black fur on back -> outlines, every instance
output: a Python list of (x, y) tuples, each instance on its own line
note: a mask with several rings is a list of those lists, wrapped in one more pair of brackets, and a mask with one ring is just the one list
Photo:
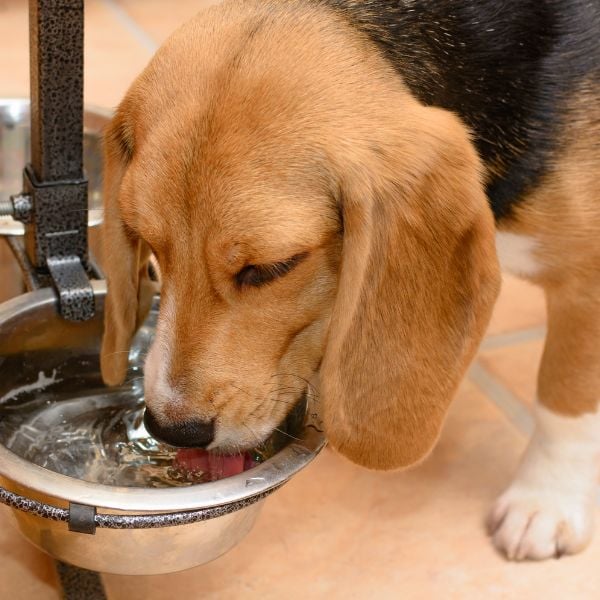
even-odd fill
[(566, 123), (568, 102), (575, 94), (579, 83), (588, 78), (600, 80), (600, 0), (316, 0), (340, 13), (371, 38), (398, 71), (411, 90), (423, 103), (449, 109), (458, 114), (472, 129), (476, 146), (488, 169), (487, 191), (495, 217), (499, 219), (510, 214), (513, 205), (535, 187), (551, 164), (552, 156), (560, 146), (560, 136)]

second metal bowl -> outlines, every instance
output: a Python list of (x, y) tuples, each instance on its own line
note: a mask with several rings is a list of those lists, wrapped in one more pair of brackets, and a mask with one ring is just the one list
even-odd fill
[[(30, 160), (30, 124), (29, 99), (0, 99), (0, 202), (8, 200), (11, 195), (19, 193), (22, 188), (22, 167)], [(83, 151), (84, 168), (88, 181), (89, 225), (94, 226), (100, 223), (102, 219), (101, 185), (102, 171), (101, 131), (112, 115), (109, 110), (88, 106), (84, 112), (84, 128)], [(0, 235), (19, 235), (23, 233), (23, 225), (9, 217), (0, 217)]]

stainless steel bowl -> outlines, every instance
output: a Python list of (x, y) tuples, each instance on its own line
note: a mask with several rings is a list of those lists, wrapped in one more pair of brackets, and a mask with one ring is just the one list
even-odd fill
[[(156, 489), (101, 485), (62, 475), (28, 462), (5, 447), (6, 440), (0, 440), (0, 483), (10, 492), (58, 507), (68, 507), (70, 502), (95, 507), (99, 513), (113, 515), (150, 515), (176, 513), (185, 517), (189, 511), (207, 510), (213, 518), (186, 524), (147, 529), (120, 529), (100, 528), (92, 535), (70, 531), (65, 522), (54, 521), (29, 512), (13, 511), (19, 529), (34, 544), (60, 560), (95, 571), (125, 574), (158, 574), (186, 569), (214, 559), (236, 545), (252, 527), (266, 495), (284, 483), (311, 461), (325, 444), (315, 400), (309, 398), (307, 413), (287, 445), (273, 456), (249, 471), (222, 480), (183, 487)], [(98, 357), (105, 289), (103, 282), (94, 282), (97, 311), (94, 319), (83, 323), (68, 322), (58, 316), (56, 299), (52, 290), (45, 289), (22, 295), (0, 305), (0, 400), (16, 388), (31, 385), (48, 378), (55, 369), (60, 369), (61, 377), (45, 389), (60, 394), (61, 390), (85, 389), (100, 382)], [(154, 309), (149, 321), (137, 335), (130, 355), (132, 372), (140, 368), (143, 355), (152, 338)]]
[[(0, 99), (0, 201), (8, 200), (9, 196), (20, 192), (22, 188), (22, 171), (24, 166), (30, 159), (30, 135), (29, 100), (21, 99)], [(89, 184), (89, 226), (95, 226), (102, 221), (101, 196), (102, 155), (100, 149), (100, 140), (102, 129), (111, 117), (110, 111), (96, 107), (86, 107), (84, 114), (84, 167)], [(23, 233), (22, 224), (7, 217), (0, 217), (0, 235), (19, 235)]]

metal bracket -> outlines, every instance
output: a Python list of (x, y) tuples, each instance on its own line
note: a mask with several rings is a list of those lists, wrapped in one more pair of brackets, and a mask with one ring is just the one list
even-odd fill
[(30, 14), (31, 112), (31, 162), (23, 171), (23, 194), (12, 196), (10, 202), (0, 206), (0, 212), (10, 214), (25, 225), (25, 252), (18, 256), (25, 272), (32, 280), (30, 287), (41, 287), (51, 282), (58, 292), (60, 314), (67, 320), (84, 321), (94, 316), (94, 297), (89, 278), (87, 227), (87, 182), (83, 170), (83, 0), (29, 0)]
[(47, 257), (78, 255), (84, 262), (87, 258), (87, 179), (43, 182), (38, 181), (31, 165), (27, 165), (24, 170), (24, 179), (23, 184), (25, 193), (31, 197), (32, 215), (25, 232), (25, 241), (27, 252), (35, 267), (39, 269), (45, 268)]
[(94, 316), (95, 306), (94, 295), (92, 286), (78, 256), (68, 256), (66, 257), (52, 257), (47, 259), (47, 265), (53, 284), (59, 295), (59, 309), (62, 317), (71, 321), (84, 321)]
[(70, 531), (87, 534), (94, 535), (96, 531), (96, 525), (95, 521), (96, 513), (96, 507), (87, 505), (70, 502), (69, 505), (69, 511), (68, 526)]
[(60, 314), (67, 320), (83, 321), (92, 317), (95, 311), (93, 290), (84, 266), (87, 260), (87, 180), (39, 182), (30, 164), (24, 169), (24, 194), (13, 198), (16, 218), (24, 217), (26, 224), (25, 245), (27, 255), (37, 272), (49, 271), (52, 282), (58, 293)]

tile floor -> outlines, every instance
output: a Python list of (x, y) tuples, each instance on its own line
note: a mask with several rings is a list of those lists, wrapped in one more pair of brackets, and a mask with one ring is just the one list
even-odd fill
[[(233, 599), (418, 599), (591, 599), (600, 598), (600, 534), (582, 555), (542, 563), (508, 564), (493, 551), (487, 540), (481, 523), (487, 507), (508, 481), (531, 428), (530, 405), (534, 396), (536, 369), (541, 353), (545, 319), (543, 297), (537, 289), (508, 276), (479, 355), (459, 391), (437, 449), (423, 465), (406, 473), (378, 474), (356, 468), (327, 449), (304, 473), (268, 500), (255, 529), (234, 551), (214, 562), (183, 573), (151, 577), (103, 576), (110, 600)], [(203, 0), (86, 0), (86, 103), (114, 107), (126, 88), (170, 31), (211, 1)], [(58, 598), (52, 562), (10, 528), (7, 510), (0, 510), (0, 600), (53, 600)], [(0, 97), (28, 95), (27, 0), (0, 0)], [(0, 265), (5, 262), (0, 278), (0, 300), (17, 290), (7, 277), (7, 255), (0, 246)]]

